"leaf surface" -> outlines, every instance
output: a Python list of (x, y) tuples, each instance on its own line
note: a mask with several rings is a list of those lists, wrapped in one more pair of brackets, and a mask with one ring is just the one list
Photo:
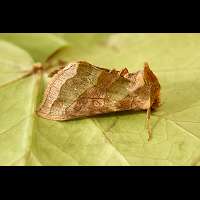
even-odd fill
[(11, 81), (16, 80), (24, 75), (31, 67), (33, 63), (34, 63), (32, 58), (27, 52), (13, 44), (2, 40), (0, 40), (0, 85), (5, 84)]
[(53, 34), (43, 33), (18, 33), (12, 34), (14, 33), (6, 34), (2, 34), (4, 33), (0, 34), (0, 39), (3, 39), (9, 42), (11, 42), (22, 48), (28, 52), (36, 62), (43, 62), (53, 53), (61, 48), (68, 46), (66, 40), (62, 39), (61, 37), (57, 37), (57, 36)]

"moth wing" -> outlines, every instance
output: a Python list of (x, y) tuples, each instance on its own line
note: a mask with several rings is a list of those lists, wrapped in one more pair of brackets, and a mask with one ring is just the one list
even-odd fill
[(97, 83), (98, 76), (104, 70), (97, 68), (90, 64), (86, 62), (80, 61), (81, 62), (76, 62), (68, 64), (67, 66), (56, 73), (49, 82), (46, 90), (44, 96), (43, 100), (36, 113), (41, 117), (53, 120), (66, 120), (74, 117), (66, 113), (66, 111), (75, 101), (76, 103), (77, 98), (87, 90), (92, 87)]

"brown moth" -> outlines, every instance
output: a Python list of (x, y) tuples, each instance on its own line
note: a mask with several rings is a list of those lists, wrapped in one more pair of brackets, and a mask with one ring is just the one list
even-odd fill
[(52, 120), (70, 120), (70, 119), (83, 117), (112, 112), (130, 110), (147, 110), (147, 118), (149, 134), (150, 139), (151, 131), (149, 121), (151, 108), (156, 109), (160, 103), (160, 85), (156, 77), (146, 62), (143, 70), (138, 71), (135, 73), (129, 73), (126, 67), (120, 71), (101, 68), (84, 61), (80, 61), (68, 64), (64, 67), (52, 74), (53, 76), (49, 82), (44, 95), (43, 101), (37, 111), (38, 115), (44, 118)]

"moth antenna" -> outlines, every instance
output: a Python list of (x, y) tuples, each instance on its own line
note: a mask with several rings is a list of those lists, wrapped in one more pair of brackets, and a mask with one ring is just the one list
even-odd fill
[(149, 138), (148, 136), (148, 140), (149, 142), (152, 136), (152, 133), (150, 119), (151, 111), (151, 107), (147, 109), (147, 126), (148, 132)]

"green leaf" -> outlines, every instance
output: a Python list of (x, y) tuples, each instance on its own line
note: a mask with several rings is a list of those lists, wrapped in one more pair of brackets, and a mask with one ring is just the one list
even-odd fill
[(15, 34), (17, 33), (7, 34), (2, 34), (4, 33), (0, 34), (0, 39), (3, 39), (7, 41), (11, 42), (24, 49), (33, 57), (36, 62), (43, 62), (54, 52), (59, 49), (67, 46), (67, 42), (63, 39), (52, 34), (45, 33), (31, 33), (33, 34), (27, 33), (21, 33)]
[(107, 33), (83, 33), (71, 34), (69, 33), (67, 34), (60, 33), (56, 35), (67, 41), (69, 45), (65, 48), (64, 47), (61, 51), (57, 51), (55, 55), (51, 57), (48, 61), (51, 65), (56, 66), (60, 63), (56, 62), (60, 60), (67, 62), (69, 62), (72, 60), (85, 60), (83, 59), (91, 60), (93, 57), (95, 52), (99, 52), (99, 49), (103, 50), (104, 49), (107, 38), (113, 34)]
[[(126, 66), (132, 72), (142, 69), (144, 61), (149, 62), (151, 68), (157, 75), (162, 87), (161, 94), (162, 105), (152, 114), (151, 119), (153, 131), (152, 141), (147, 142), (148, 134), (145, 126), (146, 112), (141, 112), (134, 113), (128, 112), (116, 113), (83, 119), (79, 119), (63, 122), (52, 121), (43, 119), (36, 116), (35, 111), (41, 100), (46, 83), (46, 74), (35, 73), (25, 78), (13, 76), (4, 81), (0, 81), (0, 165), (200, 165), (200, 82), (199, 76), (200, 68), (200, 58), (198, 54), (200, 50), (200, 34), (110, 34), (106, 35), (96, 34), (73, 34), (57, 34), (57, 37), (64, 39), (69, 43), (68, 47), (61, 50), (51, 57), (51, 62), (56, 62), (60, 59), (67, 61), (78, 60), (85, 60), (98, 66), (119, 69)], [(23, 50), (7, 42), (0, 42), (0, 77), (6, 77), (4, 71), (27, 69), (32, 65), (32, 58)], [(9, 62), (13, 65), (3, 64)], [(16, 78), (19, 80), (13, 82)]]
[(16, 80), (18, 78), (23, 76), (26, 72), (26, 70), (30, 69), (33, 63), (33, 59), (32, 58), (27, 52), (8, 42), (0, 40), (0, 85), (8, 83), (10, 81)]

